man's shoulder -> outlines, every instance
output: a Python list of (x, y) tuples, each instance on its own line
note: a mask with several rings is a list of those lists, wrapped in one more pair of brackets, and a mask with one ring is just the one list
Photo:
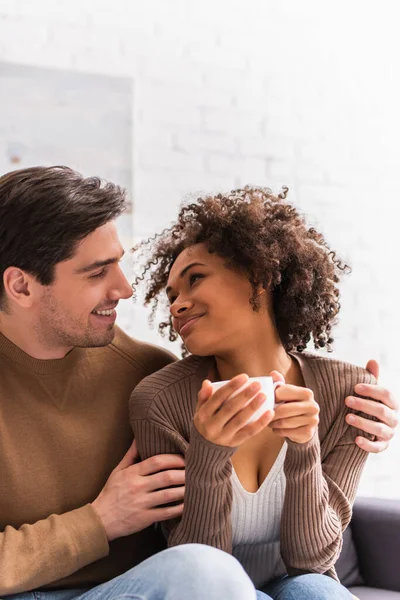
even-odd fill
[(176, 361), (177, 357), (165, 349), (150, 343), (141, 341), (131, 337), (118, 327), (116, 327), (116, 332), (113, 340), (106, 348), (121, 359), (129, 363), (134, 367), (138, 368), (143, 373), (142, 377), (145, 377), (158, 370)]

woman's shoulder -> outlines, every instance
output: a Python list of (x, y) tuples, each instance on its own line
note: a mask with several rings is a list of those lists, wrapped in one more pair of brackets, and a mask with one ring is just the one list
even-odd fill
[(178, 383), (186, 379), (194, 376), (205, 359), (202, 357), (191, 355), (183, 359), (176, 361), (165, 366), (159, 370), (144, 378), (136, 387), (134, 392), (138, 390), (142, 392), (143, 390), (151, 389), (155, 394), (162, 390), (164, 390), (170, 386)]
[(356, 395), (354, 388), (357, 383), (376, 383), (375, 377), (364, 368), (354, 364), (324, 355), (305, 352), (294, 354), (300, 364), (307, 387), (313, 389), (315, 398), (320, 406), (320, 416), (319, 435), (323, 445), (322, 449), (324, 455), (332, 449), (340, 437), (348, 430), (353, 442), (357, 435), (367, 435), (363, 432), (348, 427), (345, 418), (346, 414), (351, 411), (345, 403), (345, 398), (352, 395)]
[(131, 421), (148, 418), (150, 412), (159, 414), (168, 415), (175, 413), (175, 409), (184, 410), (184, 406), (191, 405), (198, 398), (193, 398), (196, 380), (201, 379), (203, 369), (207, 362), (206, 358), (191, 355), (183, 359), (167, 365), (158, 371), (144, 378), (134, 389), (130, 397), (129, 408)]
[(358, 383), (365, 383), (372, 384), (376, 383), (375, 377), (367, 370), (360, 366), (326, 355), (308, 352), (294, 353), (293, 354), (299, 363), (306, 380), (308, 379), (313, 380), (319, 389), (325, 389), (326, 393), (330, 391), (337, 397), (345, 397), (354, 393), (354, 386)]

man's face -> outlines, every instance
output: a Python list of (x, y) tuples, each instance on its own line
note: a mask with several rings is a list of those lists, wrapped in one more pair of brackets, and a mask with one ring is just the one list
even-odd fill
[(64, 347), (67, 351), (73, 347), (96, 347), (108, 345), (114, 337), (114, 325), (116, 317), (116, 306), (121, 298), (129, 298), (132, 294), (132, 288), (122, 272), (119, 264), (123, 251), (114, 222), (109, 222), (99, 228), (82, 240), (72, 258), (57, 264), (55, 268), (55, 280), (48, 286), (38, 285), (38, 300), (35, 304), (36, 315), (35, 322), (36, 332), (42, 344), (48, 348), (60, 349)]

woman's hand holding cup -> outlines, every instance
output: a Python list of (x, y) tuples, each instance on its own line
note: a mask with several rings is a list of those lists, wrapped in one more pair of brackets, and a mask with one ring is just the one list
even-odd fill
[[(308, 388), (287, 384), (281, 384), (275, 393), (275, 415), (269, 425), (276, 434), (297, 443), (304, 444), (311, 440), (314, 436), (319, 424), (319, 406), (315, 400), (313, 392)], [(282, 381), (283, 377), (277, 372), (270, 373), (276, 381), (278, 379)]]
[(266, 400), (265, 394), (260, 391), (262, 386), (258, 381), (254, 381), (248, 385), (249, 379), (247, 375), (242, 374), (235, 377), (220, 387), (214, 392), (213, 385), (209, 380), (205, 380), (198, 395), (198, 401), (194, 418), (194, 424), (199, 433), (207, 440), (218, 445), (230, 447), (237, 447), (248, 439), (257, 434), (270, 423), (274, 416), (274, 410), (268, 410), (255, 420), (251, 420)]

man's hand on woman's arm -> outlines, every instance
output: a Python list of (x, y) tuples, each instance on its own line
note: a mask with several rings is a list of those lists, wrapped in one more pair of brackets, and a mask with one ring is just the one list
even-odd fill
[[(108, 541), (138, 532), (155, 523), (181, 516), (183, 510), (184, 484), (185, 480), (184, 461), (183, 456), (162, 454), (140, 462), (135, 440), (122, 460), (111, 473), (103, 489), (92, 505), (102, 522), (107, 536)], [(179, 502), (172, 506), (162, 506), (172, 502)]]
[[(370, 399), (359, 398), (354, 396), (347, 397), (345, 401), (348, 407), (361, 412), (378, 419), (378, 421), (373, 421), (357, 415), (349, 414), (346, 417), (346, 421), (353, 426), (375, 436), (375, 440), (371, 441), (364, 437), (358, 436), (355, 441), (358, 446), (367, 452), (376, 453), (381, 452), (387, 448), (398, 424), (398, 417), (397, 413), (399, 408), (398, 404), (389, 390), (377, 385), (358, 384), (355, 387), (355, 393)], [(379, 373), (379, 365), (374, 359), (367, 362), (366, 368), (378, 379)]]

